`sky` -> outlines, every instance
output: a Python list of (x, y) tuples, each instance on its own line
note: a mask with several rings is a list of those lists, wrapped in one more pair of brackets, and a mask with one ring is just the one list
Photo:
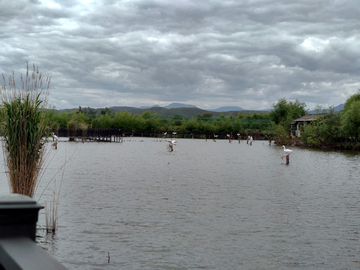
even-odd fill
[(0, 73), (7, 77), (14, 71), (16, 77), (24, 74), (27, 62), (38, 67), (43, 76), (51, 77), (49, 96), (49, 105), (59, 109), (84, 107), (101, 108), (116, 106), (128, 106), (135, 107), (159, 105), (164, 106), (174, 103), (183, 103), (207, 110), (228, 106), (236, 106), (249, 110), (268, 110), (281, 99), (304, 102), (310, 111), (317, 105), (325, 107), (340, 105), (360, 88), (360, 6), (358, 0), (205, 0), (201, 1), (175, 0), (0, 0)]

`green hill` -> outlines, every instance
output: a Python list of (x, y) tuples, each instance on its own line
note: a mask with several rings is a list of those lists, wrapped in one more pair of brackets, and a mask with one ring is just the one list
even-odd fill
[[(195, 117), (198, 115), (206, 114), (210, 114), (214, 117), (218, 117), (222, 112), (225, 116), (232, 115), (236, 116), (240, 111), (233, 111), (221, 112), (209, 111), (205, 110), (195, 107), (191, 107), (173, 108), (169, 109), (162, 107), (158, 107), (158, 106), (145, 109), (135, 108), (137, 107), (118, 106), (117, 106), (107, 108), (113, 113), (126, 111), (133, 114), (137, 115), (141, 115), (143, 112), (148, 111), (152, 114), (157, 114), (160, 116), (171, 117), (175, 115), (178, 115), (186, 117)], [(101, 114), (99, 113), (106, 108), (85, 108), (81, 108), (86, 112), (90, 109), (97, 114)], [(70, 109), (56, 110), (54, 111), (58, 112), (67, 112), (76, 111), (79, 109), (77, 108)], [(241, 111), (244, 115), (248, 113), (252, 114), (255, 112), (259, 113), (264, 111), (246, 110)]]

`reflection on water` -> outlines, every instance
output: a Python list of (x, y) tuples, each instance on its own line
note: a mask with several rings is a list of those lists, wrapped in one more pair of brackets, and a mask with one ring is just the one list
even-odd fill
[[(293, 148), (289, 165), (285, 165), (284, 150), (278, 146), (270, 146), (264, 141), (255, 141), (253, 146), (220, 140), (216, 142), (202, 140), (180, 139), (172, 152), (167, 152), (166, 143), (152, 138), (131, 138), (122, 143), (72, 143), (60, 142), (57, 152), (49, 166), (39, 187), (35, 199), (44, 191), (39, 203), (50, 201), (53, 187), (53, 182), (45, 189), (47, 182), (68, 157), (74, 154), (66, 165), (60, 197), (58, 233), (54, 236), (48, 236), (40, 229), (37, 234), (39, 244), (69, 269), (287, 269), (291, 268), (308, 269), (360, 269), (359, 255), (360, 250), (359, 235), (360, 213), (359, 154), (350, 152), (322, 151)], [(44, 211), (41, 211), (38, 226), (44, 228), (45, 224)], [(0, 191), (8, 191), (6, 181), (0, 181)], [(57, 176), (56, 184), (61, 183), (61, 177)]]

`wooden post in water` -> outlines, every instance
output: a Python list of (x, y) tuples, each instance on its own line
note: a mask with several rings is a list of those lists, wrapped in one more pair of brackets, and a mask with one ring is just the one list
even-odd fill
[(286, 158), (286, 163), (288, 166), (289, 162), (289, 155), (287, 155)]

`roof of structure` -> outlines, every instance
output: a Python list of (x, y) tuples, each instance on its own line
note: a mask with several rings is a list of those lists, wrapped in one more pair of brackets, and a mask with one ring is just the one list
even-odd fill
[(318, 114), (307, 114), (309, 115), (305, 115), (293, 120), (292, 124), (296, 123), (297, 122), (310, 122), (316, 120), (318, 116)]

